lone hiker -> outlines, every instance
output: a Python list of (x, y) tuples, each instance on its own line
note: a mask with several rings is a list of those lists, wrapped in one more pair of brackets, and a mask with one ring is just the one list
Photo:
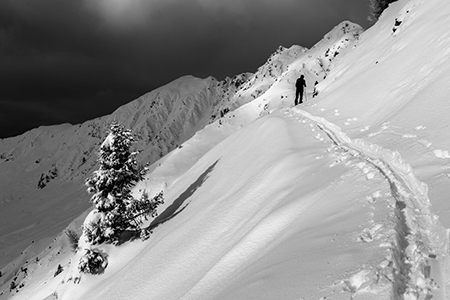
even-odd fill
[[(296, 86), (296, 90), (295, 105), (301, 104), (302, 102), (303, 97), (304, 87), (306, 87), (306, 82), (304, 78), (304, 77), (303, 73), (297, 80), (295, 86)], [(300, 101), (298, 101), (299, 95), (300, 97)]]

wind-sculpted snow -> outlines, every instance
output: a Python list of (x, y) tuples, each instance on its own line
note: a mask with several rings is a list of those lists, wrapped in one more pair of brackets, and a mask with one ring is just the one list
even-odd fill
[[(299, 130), (298, 125), (277, 115), (259, 120), (230, 136), (206, 154), (186, 172), (177, 179), (167, 191), (166, 199), (170, 205), (160, 214), (164, 217), (160, 225), (156, 227), (149, 243), (135, 247), (146, 247), (135, 256), (133, 261), (123, 261), (120, 252), (111, 252), (109, 266), (102, 278), (93, 278), (83, 275), (78, 285), (66, 284), (56, 290), (63, 299), (81, 298), (88, 299), (119, 297), (143, 298), (142, 296), (165, 299), (228, 299), (248, 299), (262, 283), (266, 292), (274, 297), (278, 295), (283, 299), (290, 299), (294, 295), (312, 295), (315, 288), (301, 289), (302, 284), (295, 286), (296, 277), (277, 276), (270, 281), (271, 275), (263, 270), (273, 265), (285, 269), (288, 275), (298, 273), (307, 274), (312, 269), (326, 265), (326, 261), (313, 263), (303, 271), (301, 266), (303, 253), (325, 248), (330, 250), (327, 237), (305, 241), (303, 234), (314, 236), (310, 227), (312, 222), (339, 223), (350, 215), (352, 210), (346, 210), (347, 198), (336, 196), (337, 190), (353, 183), (349, 179), (329, 185), (329, 181), (348, 171), (340, 167), (330, 170), (327, 166), (329, 159), (317, 160), (314, 154), (322, 149), (322, 144), (314, 139), (308, 131)], [(145, 280), (153, 284), (147, 285), (128, 282), (137, 270), (147, 273)], [(346, 245), (349, 241), (340, 229), (335, 233), (343, 236), (337, 244), (351, 251)], [(263, 280), (253, 280), (253, 273), (262, 268)], [(185, 159), (184, 146), (171, 156)], [(277, 286), (287, 280), (292, 287), (288, 289), (277, 290)], [(127, 265), (119, 277), (115, 275), (117, 265)], [(318, 235), (328, 237), (334, 226), (322, 226), (328, 230)], [(346, 287), (347, 283), (338, 283), (335, 288), (340, 291)], [(318, 177), (329, 179), (317, 182), (317, 176), (311, 176), (311, 172), (318, 172)], [(359, 287), (356, 278), (349, 285)], [(115, 289), (104, 288), (114, 282)], [(65, 279), (70, 278), (71, 271), (67, 271)], [(350, 232), (356, 228), (351, 226), (345, 229)], [(165, 218), (166, 210), (173, 218)], [(284, 251), (288, 252), (288, 256), (279, 256)], [(347, 254), (342, 259), (346, 261), (351, 257)], [(246, 280), (251, 280), (253, 284), (245, 285)], [(355, 197), (359, 195), (357, 191), (350, 193)], [(326, 213), (321, 212), (324, 207), (329, 207)], [(187, 272), (191, 274), (188, 278), (182, 275)], [(352, 180), (358, 174), (351, 173)], [(303, 148), (302, 141), (308, 141)], [(229, 295), (238, 291), (235, 297)], [(335, 199), (331, 203), (325, 199)], [(291, 250), (291, 242), (296, 250)], [(193, 236), (187, 232), (196, 232)]]

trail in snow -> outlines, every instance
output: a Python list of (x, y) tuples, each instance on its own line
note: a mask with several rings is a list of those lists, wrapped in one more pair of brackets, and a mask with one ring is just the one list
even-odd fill
[(390, 187), (392, 196), (396, 201), (393, 213), (395, 217), (395, 239), (392, 243), (392, 249), (391, 262), (393, 266), (392, 283), (392, 294), (395, 299), (450, 299), (450, 293), (449, 230), (444, 228), (430, 211), (430, 202), (427, 185), (416, 178), (410, 165), (403, 161), (399, 153), (360, 139), (351, 139), (336, 125), (321, 117), (315, 116), (305, 111), (295, 108), (285, 113), (290, 118), (305, 118), (314, 124), (327, 135), (334, 145), (352, 157), (374, 166), (388, 182)]

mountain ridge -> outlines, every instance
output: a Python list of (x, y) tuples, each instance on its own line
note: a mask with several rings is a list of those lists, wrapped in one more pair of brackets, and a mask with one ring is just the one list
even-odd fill
[[(279, 48), (256, 72), (218, 84), (212, 77), (205, 85), (204, 95), (225, 95), (222, 100), (205, 107), (190, 107), (203, 127), (188, 120), (194, 135), (183, 143), (166, 145), (172, 136), (182, 136), (168, 130), (163, 122), (152, 133), (162, 142), (163, 148), (142, 149), (146, 160), (160, 155), (167, 148), (174, 148), (149, 167), (150, 173), (135, 187), (135, 192), (165, 190), (168, 201), (160, 208), (164, 217), (148, 242), (130, 244), (119, 247), (101, 246), (110, 256), (112, 262), (103, 276), (80, 275), (75, 264), (79, 256), (68, 254), (64, 235), (60, 235), (40, 255), (48, 265), (33, 272), (35, 281), (29, 277), (12, 280), (26, 288), (14, 290), (16, 300), (29, 294), (37, 284), (41, 284), (40, 295), (60, 296), (64, 299), (89, 299), (151, 296), (167, 299), (272, 299), (276, 297), (294, 299), (327, 297), (365, 299), (413, 299), (448, 298), (449, 204), (446, 200), (449, 157), (448, 124), (445, 120), (450, 108), (446, 100), (449, 63), (445, 45), (450, 45), (450, 35), (441, 32), (450, 10), (450, 5), (442, 0), (431, 3), (420, 0), (396, 1), (383, 15), (379, 22), (363, 34), (357, 25), (346, 22), (339, 24), (314, 47), (307, 49), (297, 46)], [(294, 81), (300, 73), (305, 74), (308, 83), (306, 104), (292, 109)], [(177, 120), (178, 115), (168, 113), (179, 108), (162, 94), (154, 93), (152, 97), (168, 100), (157, 109), (166, 113), (167, 120)], [(36, 280), (44, 270), (55, 270), (57, 260), (65, 269), (60, 277)], [(133, 109), (139, 110), (138, 102), (123, 122), (138, 127)], [(144, 141), (150, 131), (135, 131)], [(442, 16), (432, 23), (430, 15)], [(8, 271), (9, 284), (14, 273)], [(319, 94), (311, 101), (315, 89)], [(25, 272), (15, 269), (19, 277)], [(30, 269), (36, 265), (28, 262)], [(78, 277), (80, 282), (71, 284)]]
[[(45, 190), (55, 183), (59, 185), (62, 180), (71, 186), (69, 190), (82, 190), (83, 181), (95, 166), (96, 152), (111, 121), (116, 120), (133, 129), (138, 138), (137, 149), (147, 148), (139, 158), (148, 162), (155, 161), (190, 137), (200, 128), (208, 123), (214, 111), (218, 111), (221, 103), (236, 87), (236, 82), (247, 75), (240, 75), (233, 79), (227, 79), (222, 82), (212, 78), (201, 79), (190, 76), (182, 77), (167, 85), (150, 92), (119, 108), (110, 115), (90, 120), (82, 124), (73, 125), (67, 124), (39, 127), (16, 137), (0, 140), (0, 174), (1, 190), (0, 195), (2, 212), (6, 214), (19, 211), (22, 206), (32, 206), (36, 197), (46, 197)], [(4, 236), (10, 229), (12, 224), (1, 223), (0, 239), (5, 246)], [(32, 241), (32, 233), (25, 238), (21, 237), (21, 248)], [(87, 202), (80, 201), (78, 211), (80, 213), (90, 206)], [(20, 227), (22, 220), (17, 218), (15, 226)], [(0, 259), (1, 266), (6, 263), (5, 259)], [(147, 115), (156, 122), (147, 121)], [(157, 104), (158, 97), (164, 101)], [(182, 105), (188, 108), (181, 112)], [(67, 201), (56, 201), (63, 205)], [(5, 254), (2, 249), (0, 258)], [(159, 108), (164, 103), (164, 110)], [(18, 249), (11, 249), (16, 254)], [(169, 96), (172, 92), (174, 99)], [(153, 147), (146, 147), (149, 143)], [(11, 234), (7, 238), (11, 240)]]
[[(84, 180), (95, 167), (96, 152), (110, 122), (116, 120), (132, 130), (137, 138), (136, 148), (141, 151), (139, 159), (150, 164), (178, 147), (205, 126), (223, 117), (228, 113), (249, 102), (266, 92), (288, 67), (292, 62), (302, 57), (309, 62), (305, 54), (313, 51), (317, 56), (325, 56), (326, 47), (332, 47), (334, 39), (338, 40), (347, 35), (346, 28), (352, 27), (355, 32), (361, 32), (362, 28), (345, 20), (324, 37), (327, 42), (319, 42), (322, 46), (309, 49), (295, 45), (289, 48), (279, 47), (258, 70), (255, 74), (243, 73), (220, 81), (212, 77), (201, 79), (190, 75), (181, 77), (136, 99), (118, 108), (111, 114), (75, 125), (67, 124), (40, 127), (15, 137), (0, 139), (0, 165), (2, 169), (0, 176), (1, 187), (0, 197), (4, 206), (8, 206), (10, 211), (18, 211), (20, 206), (28, 206), (33, 204), (33, 192), (38, 192), (45, 198), (44, 189), (60, 180), (67, 181), (73, 190), (80, 190)], [(8, 259), (1, 259), (6, 254), (0, 251), (0, 267), (13, 257), (8, 254)], [(23, 249), (32, 239), (31, 235), (19, 243)], [(84, 205), (81, 201), (78, 211), (80, 213), (89, 207), (87, 200)], [(0, 233), (0, 238), (5, 235), (7, 226), (3, 224), (4, 231)], [(23, 181), (23, 169), (27, 173), (26, 181)], [(317, 62), (313, 61), (311, 65), (317, 69)], [(26, 188), (10, 189), (15, 186), (21, 186)], [(328, 65), (335, 57), (328, 59)], [(360, 33), (352, 35), (356, 39)], [(20, 221), (15, 224), (19, 227)], [(16, 205), (10, 203), (17, 201)]]

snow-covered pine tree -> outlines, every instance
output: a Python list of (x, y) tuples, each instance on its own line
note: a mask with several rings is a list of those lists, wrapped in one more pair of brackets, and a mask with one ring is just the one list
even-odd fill
[(139, 165), (136, 160), (137, 152), (132, 152), (131, 147), (134, 141), (133, 135), (130, 130), (126, 129), (114, 121), (110, 127), (109, 134), (103, 143), (100, 148), (98, 157), (99, 169), (93, 172), (92, 176), (86, 180), (87, 189), (92, 195), (90, 200), (93, 204), (97, 214), (96, 220), (92, 222), (83, 228), (85, 234), (91, 244), (99, 244), (104, 242), (111, 243), (117, 243), (122, 232), (126, 230), (135, 231), (135, 233), (145, 239), (150, 233), (140, 227), (145, 219), (149, 216), (155, 216), (157, 206), (163, 202), (162, 192), (150, 200), (148, 195), (144, 193), (141, 199), (135, 199), (131, 193), (131, 189), (138, 181), (142, 180), (145, 172), (144, 167)]
[(81, 273), (92, 274), (99, 274), (103, 273), (107, 266), (108, 262), (106, 254), (103, 254), (97, 250), (86, 249), (84, 255), (80, 259), (79, 263), (78, 268)]
[(398, 0), (370, 0), (370, 2), (369, 6), (370, 12), (368, 18), (369, 20), (373, 22), (377, 21), (384, 10), (388, 7), (390, 3), (396, 2)]

